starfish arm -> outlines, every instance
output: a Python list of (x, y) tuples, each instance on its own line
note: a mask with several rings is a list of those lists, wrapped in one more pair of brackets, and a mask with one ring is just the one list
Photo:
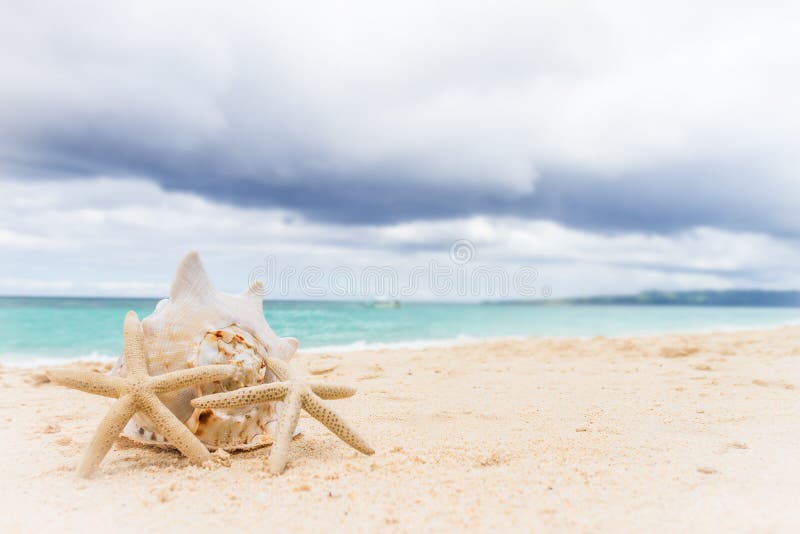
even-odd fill
[(271, 473), (276, 475), (281, 473), (284, 469), (288, 461), (288, 452), (290, 443), (293, 437), (294, 431), (297, 425), (302, 403), (302, 394), (297, 391), (291, 391), (288, 395), (284, 403), (277, 427), (276, 433), (268, 461), (268, 466)]
[(356, 392), (356, 388), (348, 385), (340, 385), (324, 383), (312, 383), (308, 385), (316, 395), (323, 399), (330, 400), (346, 398), (353, 396)]
[(286, 383), (274, 382), (267, 384), (242, 388), (234, 391), (212, 394), (197, 398), (191, 401), (192, 406), (200, 409), (213, 408), (234, 408), (253, 405), (283, 399), (289, 392), (289, 387)]
[(90, 393), (107, 397), (118, 398), (124, 390), (125, 382), (122, 378), (89, 371), (66, 369), (55, 369), (47, 372), (48, 378), (53, 382), (60, 385)]
[(222, 381), (232, 377), (237, 372), (237, 367), (230, 365), (204, 365), (204, 366), (167, 373), (153, 377), (150, 382), (152, 390), (156, 393), (162, 393), (187, 388), (195, 385), (218, 381)]
[(279, 380), (286, 381), (290, 379), (292, 373), (288, 364), (282, 360), (272, 357), (266, 357), (266, 363), (267, 367), (277, 376)]
[(125, 395), (118, 400), (111, 408), (100, 424), (78, 468), (78, 475), (87, 478), (93, 474), (119, 435), (125, 425), (135, 412), (136, 408), (133, 396)]
[(195, 435), (154, 395), (148, 395), (141, 400), (141, 411), (150, 418), (157, 430), (174, 446), (192, 462), (197, 464), (201, 464), (211, 459), (210, 453)]
[(143, 334), (141, 324), (135, 312), (129, 311), (125, 318), (123, 330), (124, 339), (123, 358), (125, 368), (126, 376), (133, 378), (140, 378), (148, 376), (148, 372), (144, 346)]
[(342, 418), (335, 412), (326, 406), (314, 395), (311, 394), (304, 397), (303, 402), (303, 407), (309, 414), (320, 422), (345, 442), (357, 450), (365, 454), (370, 455), (374, 453), (374, 449)]

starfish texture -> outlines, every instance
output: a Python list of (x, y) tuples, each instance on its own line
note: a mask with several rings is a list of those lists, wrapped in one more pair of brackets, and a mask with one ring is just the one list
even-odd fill
[(48, 376), (54, 383), (95, 394), (119, 399), (111, 408), (101, 423), (78, 468), (78, 474), (83, 477), (90, 477), (97, 468), (130, 418), (138, 411), (143, 412), (166, 439), (193, 462), (202, 463), (211, 459), (210, 453), (199, 440), (158, 398), (158, 394), (181, 389), (198, 384), (224, 380), (236, 373), (236, 367), (225, 365), (211, 365), (167, 373), (151, 377), (148, 372), (141, 325), (136, 314), (132, 311), (126, 315), (124, 326), (124, 343), (123, 358), (127, 377), (111, 376), (89, 371), (61, 369), (48, 371)]
[(321, 399), (339, 399), (354, 396), (356, 389), (350, 386), (311, 382), (307, 382), (296, 374), (285, 361), (272, 357), (267, 357), (267, 366), (277, 377), (279, 381), (196, 398), (191, 401), (193, 406), (200, 409), (215, 408), (232, 408), (282, 400), (284, 405), (280, 413), (276, 433), (269, 458), (269, 471), (274, 474), (280, 474), (284, 469), (288, 460), (288, 449), (296, 428), (301, 408), (307, 412), (353, 448), (367, 455), (373, 454), (374, 450), (347, 422), (323, 403)]

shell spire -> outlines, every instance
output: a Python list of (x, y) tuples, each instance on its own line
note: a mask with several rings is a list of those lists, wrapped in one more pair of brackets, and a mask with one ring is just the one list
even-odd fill
[(264, 291), (264, 284), (260, 281), (256, 280), (251, 283), (247, 289), (239, 295), (247, 301), (252, 303), (256, 303), (260, 305), (263, 301)]
[(190, 251), (182, 259), (177, 269), (170, 292), (170, 298), (173, 300), (181, 300), (193, 297), (198, 300), (204, 300), (215, 294), (215, 290), (204, 268), (196, 251)]

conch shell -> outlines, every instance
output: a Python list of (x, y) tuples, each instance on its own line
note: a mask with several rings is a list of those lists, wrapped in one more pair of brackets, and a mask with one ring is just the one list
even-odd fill
[[(280, 403), (269, 403), (234, 409), (194, 409), (189, 402), (196, 397), (274, 381), (276, 377), (266, 368), (266, 357), (271, 356), (288, 361), (297, 350), (297, 339), (278, 337), (265, 321), (260, 285), (252, 287), (238, 295), (222, 293), (214, 289), (196, 252), (190, 252), (181, 260), (168, 298), (159, 302), (154, 312), (142, 321), (143, 334), (149, 372), (151, 376), (204, 365), (228, 364), (238, 366), (239, 372), (230, 380), (192, 387), (160, 396), (165, 405), (210, 449), (243, 450), (271, 444)], [(167, 446), (164, 438), (156, 433), (152, 424), (144, 414), (137, 413), (123, 431), (124, 436), (139, 442)], [(120, 359), (111, 373), (125, 375), (124, 362)]]

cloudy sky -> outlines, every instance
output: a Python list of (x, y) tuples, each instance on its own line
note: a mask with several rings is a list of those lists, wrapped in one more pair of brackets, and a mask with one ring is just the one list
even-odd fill
[[(537, 268), (539, 290), (547, 286), (554, 296), (623, 293), (655, 288), (800, 288), (800, 149), (800, 22), (800, 9), (790, 1), (757, 8), (753, 2), (603, 2), (500, 2), (294, 3), (244, 2), (233, 7), (201, 2), (14, 2), (1, 0), (0, 21), (0, 294), (162, 295), (183, 252), (197, 248), (221, 289), (244, 288), (251, 272), (276, 257), (279, 265), (293, 269), (392, 266), (402, 274), (432, 261), (447, 263), (452, 242), (466, 238), (475, 248), (469, 267)], [(282, 296), (303, 296), (295, 286)], [(423, 286), (416, 297), (432, 297)]]

